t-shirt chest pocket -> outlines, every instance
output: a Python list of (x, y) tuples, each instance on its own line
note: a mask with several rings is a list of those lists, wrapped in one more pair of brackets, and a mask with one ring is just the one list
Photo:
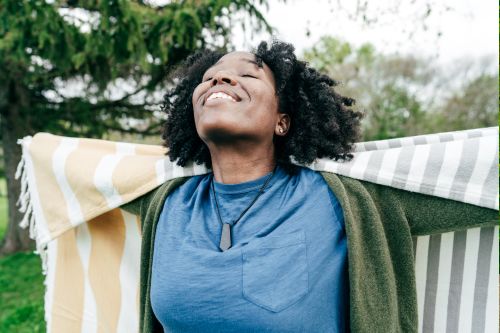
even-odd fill
[(256, 239), (242, 248), (242, 278), (243, 296), (251, 302), (263, 308), (273, 312), (279, 312), (292, 305), (298, 301), (308, 293), (309, 286), (305, 236), (303, 230), (278, 236), (268, 236), (264, 238)]

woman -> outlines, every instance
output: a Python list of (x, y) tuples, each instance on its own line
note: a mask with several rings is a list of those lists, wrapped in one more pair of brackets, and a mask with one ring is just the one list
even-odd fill
[(164, 108), (168, 116), (163, 136), (171, 160), (183, 165), (191, 161), (212, 167), (213, 173), (169, 182), (129, 206), (130, 210), (141, 213), (143, 225), (141, 304), (141, 331), (206, 332), (338, 332), (349, 331), (412, 332), (417, 330), (416, 300), (411, 236), (419, 234), (456, 230), (474, 225), (491, 225), (495, 223), (495, 211), (437, 198), (415, 194), (330, 174), (322, 174), (292, 165), (292, 161), (307, 164), (318, 158), (347, 159), (358, 134), (360, 114), (349, 109), (354, 100), (339, 95), (331, 88), (336, 82), (296, 59), (291, 45), (275, 41), (269, 49), (266, 43), (261, 43), (255, 53), (235, 52), (226, 55), (206, 50), (191, 57), (176, 74), (179, 84), (166, 95)]

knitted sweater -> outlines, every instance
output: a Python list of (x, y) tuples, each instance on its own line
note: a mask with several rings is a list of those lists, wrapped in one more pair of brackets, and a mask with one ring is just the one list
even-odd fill
[[(475, 227), (484, 227), (497, 225), (497, 212), (492, 209), (484, 208), (455, 201), (411, 192), (337, 175), (332, 173), (322, 172), (323, 177), (341, 204), (343, 210), (347, 234), (350, 295), (350, 329), (354, 332), (417, 332), (417, 300), (416, 296), (414, 258), (412, 236), (440, 233)], [(150, 301), (151, 273), (154, 239), (156, 226), (166, 198), (175, 188), (185, 182), (188, 178), (176, 178), (128, 204), (122, 207), (141, 216), (142, 230), (140, 328), (143, 333), (163, 331), (153, 313)]]

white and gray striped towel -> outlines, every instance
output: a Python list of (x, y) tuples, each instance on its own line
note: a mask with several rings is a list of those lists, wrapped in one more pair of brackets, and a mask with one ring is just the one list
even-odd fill
[[(42, 256), (47, 275), (45, 303), (47, 332), (96, 332), (105, 326), (109, 332), (136, 332), (138, 328), (140, 228), (138, 218), (120, 209), (122, 205), (152, 190), (166, 181), (178, 177), (202, 174), (209, 171), (204, 166), (194, 165), (179, 167), (165, 156), (165, 149), (159, 146), (131, 144), (89, 139), (69, 138), (42, 133), (22, 139), (23, 155), (18, 174), (22, 181), (21, 207), (26, 214), (22, 226), (30, 226), (30, 235), (37, 240), (37, 250)], [(322, 159), (306, 167), (319, 171), (326, 171), (402, 189), (460, 201), (498, 210), (498, 128), (481, 129), (428, 135), (356, 144), (353, 161), (343, 162)], [(461, 232), (418, 237), (414, 239), (419, 325), (419, 332), (498, 332), (498, 227), (471, 229)]]

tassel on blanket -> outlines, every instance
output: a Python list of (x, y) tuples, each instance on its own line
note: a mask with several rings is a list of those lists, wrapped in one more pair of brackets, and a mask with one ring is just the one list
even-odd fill
[[(15, 179), (19, 179), (20, 175), (21, 177), (22, 172), (24, 169), (25, 162), (22, 158), (18, 165), (16, 171), (15, 175)], [(22, 145), (22, 139), (21, 139), (17, 141), (17, 145), (18, 144)]]
[[(19, 211), (25, 215), (20, 223), (20, 227), (24, 228), (28, 227), (28, 224), (33, 213), (32, 206), (30, 202), (30, 196), (28, 186), (27, 174), (25, 158), (24, 153), (24, 146), (23, 149), (23, 154), (21, 159), (18, 165), (15, 175), (15, 179), (18, 180), (21, 178), (21, 191), (20, 195), (16, 204), (19, 208)], [(17, 143), (22, 145), (22, 140), (18, 140)]]
[(27, 147), (31, 141), (31, 137), (29, 136), (17, 141), (18, 144), (22, 146), (22, 157), (17, 167), (15, 175), (16, 180), (20, 179), (21, 183), (21, 192), (16, 204), (19, 208), (19, 211), (24, 214), (23, 218), (19, 225), (21, 228), (25, 229), (29, 226), (29, 237), (35, 240), (36, 246), (35, 254), (39, 255), (42, 261), (42, 268), (43, 274), (47, 274), (47, 245), (42, 243), (38, 237), (36, 216), (35, 215), (31, 198), (28, 180), (28, 168), (26, 160), (28, 152), (27, 151)]

